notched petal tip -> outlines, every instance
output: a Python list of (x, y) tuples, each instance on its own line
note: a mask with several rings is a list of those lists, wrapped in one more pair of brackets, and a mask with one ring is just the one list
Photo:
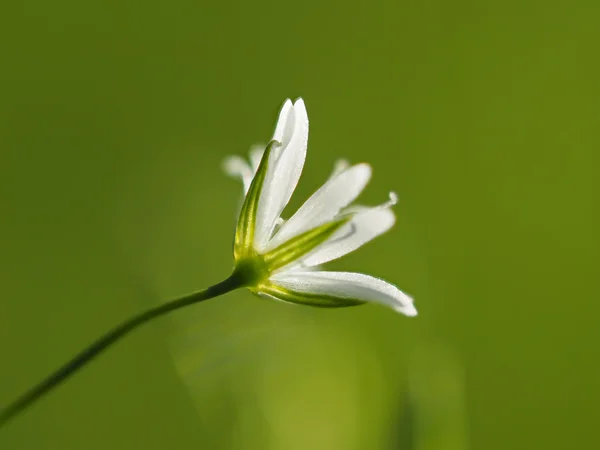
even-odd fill
[(302, 144), (305, 145), (308, 138), (308, 133), (309, 121), (306, 107), (304, 102), (302, 99), (298, 99), (294, 105), (295, 116), (296, 122), (295, 124), (296, 130), (300, 135)]
[(294, 113), (294, 106), (289, 98), (287, 99), (282, 106), (279, 114), (275, 130), (272, 139), (280, 142), (284, 142), (285, 138), (289, 136), (293, 130), (294, 123), (293, 119)]
[(275, 222), (287, 204), (299, 180), (305, 162), (308, 136), (308, 117), (302, 101), (298, 101), (289, 110), (285, 103), (273, 139), (281, 142), (281, 146), (273, 156), (266, 179), (264, 190), (261, 194), (258, 214), (257, 233), (255, 237), (255, 246), (257, 251), (263, 251), (275, 228)]
[(296, 107), (296, 106), (300, 106), (304, 107), (304, 101), (302, 97), (297, 97), (293, 102), (293, 106)]

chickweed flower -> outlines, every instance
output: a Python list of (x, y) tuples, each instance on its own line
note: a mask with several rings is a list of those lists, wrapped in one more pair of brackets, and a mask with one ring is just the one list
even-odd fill
[(286, 222), (281, 215), (298, 183), (306, 157), (309, 125), (306, 109), (302, 98), (293, 103), (288, 99), (282, 107), (272, 140), (265, 149), (255, 147), (251, 149), (249, 163), (237, 156), (229, 157), (223, 165), (227, 173), (242, 180), (245, 196), (236, 228), (234, 246), (235, 272), (244, 285), (256, 294), (287, 302), (322, 307), (341, 307), (371, 302), (383, 304), (408, 316), (415, 316), (417, 312), (410, 297), (388, 282), (362, 273), (323, 271), (321, 265), (350, 253), (391, 228), (396, 220), (391, 208), (396, 202), (396, 195), (392, 192), (388, 201), (377, 206), (370, 207), (351, 205), (366, 186), (371, 176), (370, 165), (363, 163), (350, 166), (344, 160), (338, 163), (329, 179)]
[(299, 180), (306, 156), (308, 135), (308, 118), (303, 99), (298, 99), (294, 104), (288, 99), (282, 107), (273, 137), (266, 149), (255, 147), (251, 149), (249, 164), (239, 157), (229, 157), (225, 163), (226, 172), (241, 178), (245, 194), (236, 229), (234, 248), (235, 267), (230, 277), (214, 285), (149, 309), (131, 317), (101, 336), (47, 377), (0, 410), (0, 427), (35, 403), (90, 362), (100, 354), (142, 325), (171, 312), (227, 293), (241, 287), (246, 287), (256, 294), (287, 302), (322, 307), (342, 307), (371, 302), (383, 304), (408, 316), (415, 316), (417, 312), (410, 297), (388, 282), (360, 273), (323, 271), (320, 266), (355, 250), (392, 227), (396, 219), (391, 209), (396, 202), (396, 195), (391, 192), (389, 201), (373, 207), (351, 205), (371, 178), (371, 167), (364, 163), (351, 166), (344, 161), (338, 161), (330, 178), (286, 222), (281, 216)]

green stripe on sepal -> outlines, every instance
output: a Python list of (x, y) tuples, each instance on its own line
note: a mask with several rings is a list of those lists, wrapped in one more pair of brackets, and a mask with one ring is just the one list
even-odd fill
[(268, 168), (270, 156), (272, 149), (281, 145), (278, 141), (272, 140), (266, 148), (258, 168), (247, 193), (239, 215), (235, 236), (234, 251), (234, 258), (238, 260), (249, 253), (252, 248), (254, 238), (256, 222), (256, 217), (260, 196)]
[(265, 294), (282, 301), (290, 303), (323, 308), (335, 308), (355, 306), (365, 303), (367, 301), (353, 298), (338, 297), (329, 295), (320, 294), (302, 293), (294, 291), (269, 283), (268, 285), (265, 283), (254, 290), (256, 293)]
[(333, 233), (349, 221), (350, 217), (330, 222), (303, 233), (287, 241), (275, 249), (270, 251), (264, 255), (264, 260), (270, 271), (278, 269), (298, 259), (329, 239)]

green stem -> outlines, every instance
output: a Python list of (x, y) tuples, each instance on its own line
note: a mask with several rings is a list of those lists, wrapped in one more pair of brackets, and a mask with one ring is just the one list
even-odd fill
[(32, 387), (13, 402), (0, 411), (0, 427), (37, 401), (90, 362), (97, 356), (109, 347), (143, 324), (177, 309), (219, 296), (241, 287), (243, 283), (235, 271), (229, 278), (211, 287), (185, 296), (148, 310), (127, 320), (102, 336), (38, 384)]

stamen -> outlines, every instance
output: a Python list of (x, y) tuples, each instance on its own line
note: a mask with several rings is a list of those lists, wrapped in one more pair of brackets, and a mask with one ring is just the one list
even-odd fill
[(393, 206), (397, 204), (398, 200), (398, 196), (395, 192), (391, 191), (389, 194), (389, 200), (382, 204), (378, 206), (381, 208), (388, 208)]
[(345, 217), (349, 215), (353, 215), (364, 212), (374, 209), (386, 208), (390, 208), (396, 204), (398, 200), (398, 195), (394, 192), (389, 192), (389, 200), (379, 205), (373, 206), (367, 206), (355, 204), (347, 207), (342, 210), (338, 216), (341, 217)]

